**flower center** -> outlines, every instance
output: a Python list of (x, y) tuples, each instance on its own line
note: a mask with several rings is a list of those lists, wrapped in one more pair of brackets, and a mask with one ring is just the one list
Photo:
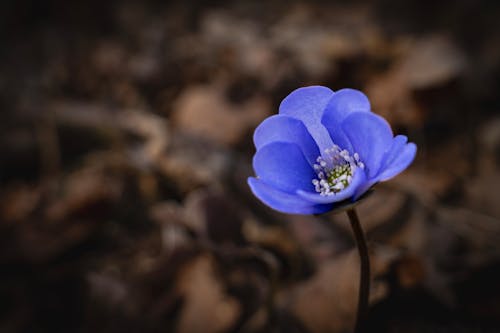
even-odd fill
[(315, 190), (323, 196), (333, 195), (339, 192), (349, 185), (357, 168), (364, 169), (364, 164), (360, 161), (358, 153), (354, 153), (352, 157), (347, 150), (341, 150), (340, 147), (334, 144), (332, 148), (325, 150), (324, 156), (320, 156), (316, 159), (317, 163), (313, 165), (315, 171), (316, 171), (318, 178), (312, 180)]

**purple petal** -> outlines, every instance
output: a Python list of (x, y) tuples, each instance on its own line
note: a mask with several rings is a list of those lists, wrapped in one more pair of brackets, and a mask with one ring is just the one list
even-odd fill
[(345, 89), (338, 90), (330, 100), (325, 109), (323, 116), (322, 121), (330, 123), (336, 123), (340, 125), (347, 116), (354, 112), (370, 112), (370, 103), (366, 95), (357, 90), (347, 88)]
[(327, 130), (333, 143), (340, 147), (341, 149), (345, 149), (348, 150), (351, 155), (354, 153), (353, 150), (350, 140), (344, 132), (342, 128), (339, 124), (335, 123), (326, 121), (327, 122), (323, 122), (323, 124)]
[(310, 135), (305, 126), (300, 120), (292, 118), (288, 116), (280, 115), (276, 115), (268, 118), (261, 123), (254, 132), (254, 142), (257, 149), (258, 150), (265, 145), (275, 141), (294, 143), (298, 145), (311, 166), (315, 164), (317, 158), (320, 154), (317, 146), (311, 135)]
[(361, 161), (365, 164), (365, 168), (369, 179), (374, 177), (378, 173), (386, 153), (391, 148), (393, 136), (391, 128), (385, 119), (371, 112), (353, 112), (344, 119), (341, 126), (350, 141), (352, 145), (353, 151), (358, 153)]
[(332, 147), (333, 145), (332, 141), (326, 129), (320, 122), (324, 109), (334, 94), (334, 92), (328, 88), (321, 86), (311, 86), (297, 89), (288, 95), (281, 103), (279, 109), (279, 114), (289, 116), (301, 120), (305, 125), (307, 129), (319, 147), (320, 152), (324, 152), (324, 150)]
[(344, 119), (353, 112), (370, 112), (370, 104), (368, 98), (361, 92), (357, 90), (346, 88), (347, 89), (342, 89), (336, 92), (330, 100), (325, 109), (321, 121), (322, 123), (328, 131), (333, 142), (340, 147), (347, 150), (352, 154), (353, 150), (350, 141), (342, 129), (341, 125)]
[(350, 184), (346, 188), (339, 192), (333, 195), (323, 196), (316, 192), (298, 190), (297, 193), (300, 197), (312, 203), (321, 204), (326, 204), (330, 203), (339, 202), (354, 196), (356, 190), (366, 182), (366, 175), (363, 169), (357, 169)]
[(331, 209), (331, 205), (314, 205), (298, 197), (297, 195), (284, 192), (277, 189), (269, 185), (258, 179), (251, 177), (248, 178), (248, 183), (254, 195), (262, 201), (266, 205), (282, 213), (297, 214), (318, 214), (323, 213)]
[(403, 149), (401, 149), (399, 153), (380, 173), (376, 178), (380, 181), (384, 181), (389, 179), (395, 176), (406, 169), (412, 162), (416, 155), (417, 146), (413, 143), (409, 143), (404, 145)]
[(384, 157), (383, 162), (379, 171), (379, 173), (381, 172), (394, 161), (397, 157), (403, 150), (408, 140), (406, 136), (402, 135), (398, 135), (394, 137), (390, 148), (386, 153)]
[(256, 153), (253, 159), (253, 167), (258, 177), (268, 184), (283, 191), (293, 193), (299, 189), (309, 190), (314, 187), (311, 182), (316, 175), (313, 169), (309, 164), (298, 145), (292, 143), (280, 142), (273, 142), (261, 147)]
[(372, 179), (370, 180), (365, 182), (359, 186), (356, 190), (354, 194), (353, 200), (356, 200), (369, 190), (372, 186), (376, 184), (379, 181), (376, 179)]

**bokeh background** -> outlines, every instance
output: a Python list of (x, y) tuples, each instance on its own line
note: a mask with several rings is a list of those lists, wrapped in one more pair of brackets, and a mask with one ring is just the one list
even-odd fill
[(294, 1), (123, 1), (3, 0), (0, 7), (0, 332), (250, 332), (349, 332), (353, 323), (357, 296), (358, 258), (345, 216), (291, 216), (271, 211), (251, 195), (245, 181), (252, 172), (252, 131), (259, 122), (276, 111), (280, 101), (295, 88), (315, 84), (362, 89), (370, 97), (373, 110), (387, 118), (396, 133), (405, 134), (420, 147), (414, 164), (398, 177), (377, 187), (375, 193), (357, 209), (370, 241), (374, 280), (368, 328), (373, 332), (498, 332), (500, 328), (500, 205), (500, 9), (498, 1)]

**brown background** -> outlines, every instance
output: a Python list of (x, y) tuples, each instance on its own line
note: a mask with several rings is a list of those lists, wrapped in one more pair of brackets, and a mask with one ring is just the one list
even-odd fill
[(378, 186), (374, 194), (359, 206), (359, 214), (370, 240), (374, 279), (368, 331), (379, 332), (497, 332), (500, 328), (500, 105), (498, 94), (500, 87), (500, 14), (497, 1), (285, 1), (140, 2), (132, 1), (1, 1), (0, 9), (0, 332), (348, 332), (353, 322), (357, 291), (357, 258), (345, 216), (290, 216), (270, 211), (251, 195), (245, 181), (251, 173), (252, 131), (259, 122), (276, 111), (281, 99), (297, 87), (319, 83), (336, 90), (347, 86), (365, 91), (372, 103), (372, 109), (388, 119), (396, 133), (406, 134), (419, 148), (415, 163), (399, 177)]

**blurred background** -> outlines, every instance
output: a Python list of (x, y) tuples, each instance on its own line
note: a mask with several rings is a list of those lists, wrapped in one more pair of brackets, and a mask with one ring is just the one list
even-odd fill
[(374, 111), (387, 118), (396, 133), (405, 134), (420, 147), (415, 163), (397, 178), (377, 186), (375, 193), (359, 206), (358, 213), (370, 240), (373, 280), (368, 328), (373, 332), (498, 332), (500, 328), (500, 141), (500, 7), (498, 1), (294, 1), (121, 1), (3, 0), (0, 5), (0, 332), (304, 332), (350, 332), (357, 302), (358, 260), (346, 216), (293, 216), (273, 212), (252, 196), (245, 181), (252, 173), (252, 130), (266, 117), (277, 112), (278, 103), (295, 88), (315, 84), (326, 85), (335, 90), (346, 87), (361, 89), (369, 96)]

